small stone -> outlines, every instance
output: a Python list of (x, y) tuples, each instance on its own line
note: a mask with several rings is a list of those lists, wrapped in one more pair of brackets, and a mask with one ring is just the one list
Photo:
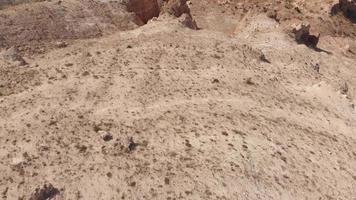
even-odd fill
[(166, 185), (169, 185), (170, 183), (170, 179), (167, 177), (165, 177), (164, 181)]
[(87, 71), (84, 71), (82, 74), (82, 76), (87, 76), (91, 74)]
[(189, 140), (185, 140), (185, 145), (190, 148), (192, 147), (192, 143), (191, 145)]
[(255, 85), (255, 84), (252, 79), (251, 77), (250, 77), (246, 79), (246, 84), (251, 85)]
[(215, 84), (220, 82), (219, 79), (215, 79), (211, 82)]
[(129, 151), (130, 152), (134, 151), (139, 144), (134, 142), (132, 136), (129, 140), (128, 152)]
[(55, 44), (57, 48), (64, 48), (68, 46), (68, 44), (67, 43), (63, 41), (58, 41), (60, 42), (56, 42), (56, 44)]
[(105, 142), (111, 141), (113, 138), (112, 134), (110, 132), (102, 131), (98, 131), (99, 134), (101, 134), (102, 138)]

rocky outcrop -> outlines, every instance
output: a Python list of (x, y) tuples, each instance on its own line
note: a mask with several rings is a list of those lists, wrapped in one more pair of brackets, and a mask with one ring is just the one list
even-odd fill
[(138, 16), (143, 23), (147, 23), (148, 21), (154, 17), (158, 17), (160, 12), (160, 8), (158, 3), (157, 0), (131, 0), (127, 2), (127, 5), (128, 11), (133, 12)]
[(165, 0), (161, 5), (161, 13), (166, 13), (173, 16), (181, 18), (178, 20), (185, 26), (191, 29), (195, 29), (194, 30), (198, 29), (197, 23), (196, 22), (193, 18), (190, 12), (190, 9), (187, 4), (187, 0)]
[(180, 17), (180, 22), (184, 25), (192, 29), (197, 29), (196, 23), (191, 16), (190, 9), (187, 4), (187, 0), (128, 0), (126, 3), (128, 11), (136, 13), (137, 17), (145, 24), (152, 18), (157, 17), (161, 14), (167, 14), (176, 17)]

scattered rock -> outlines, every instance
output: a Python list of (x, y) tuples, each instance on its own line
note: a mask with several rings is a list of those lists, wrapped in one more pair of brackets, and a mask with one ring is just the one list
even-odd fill
[(267, 14), (268, 17), (275, 20), (277, 22), (281, 21), (280, 20), (278, 17), (278, 14), (276, 10), (270, 10)]
[(35, 192), (31, 196), (29, 200), (48, 200), (52, 199), (57, 195), (59, 194), (59, 190), (56, 188), (51, 184), (46, 184), (41, 188), (36, 188)]
[(317, 63), (313, 65), (312, 64), (313, 69), (317, 72), (320, 73), (320, 65), (321, 64)]

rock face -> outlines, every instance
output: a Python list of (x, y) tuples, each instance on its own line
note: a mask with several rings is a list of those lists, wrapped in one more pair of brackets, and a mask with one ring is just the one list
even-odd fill
[(142, 21), (142, 22), (146, 23), (151, 19), (154, 17), (158, 17), (160, 12), (160, 9), (157, 0), (131, 0), (127, 2), (127, 7), (130, 12), (134, 12)]
[(194, 30), (198, 29), (197, 23), (196, 22), (193, 18), (191, 14), (190, 9), (187, 4), (187, 0), (169, 0), (162, 3), (161, 4), (161, 13), (166, 13), (173, 16), (181, 18), (178, 20), (185, 26), (191, 29), (195, 29)]
[(356, 0), (340, 0), (339, 2), (340, 8), (347, 16), (353, 19), (356, 19)]

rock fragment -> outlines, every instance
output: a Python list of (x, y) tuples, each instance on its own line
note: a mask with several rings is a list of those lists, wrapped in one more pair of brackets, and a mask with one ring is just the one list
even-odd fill
[(51, 184), (46, 184), (41, 188), (37, 188), (30, 198), (29, 200), (48, 200), (53, 199), (58, 193), (59, 195), (59, 190), (56, 188)]
[(105, 142), (111, 141), (113, 139), (113, 135), (109, 132), (105, 131), (98, 131), (99, 135), (100, 133), (102, 138)]

